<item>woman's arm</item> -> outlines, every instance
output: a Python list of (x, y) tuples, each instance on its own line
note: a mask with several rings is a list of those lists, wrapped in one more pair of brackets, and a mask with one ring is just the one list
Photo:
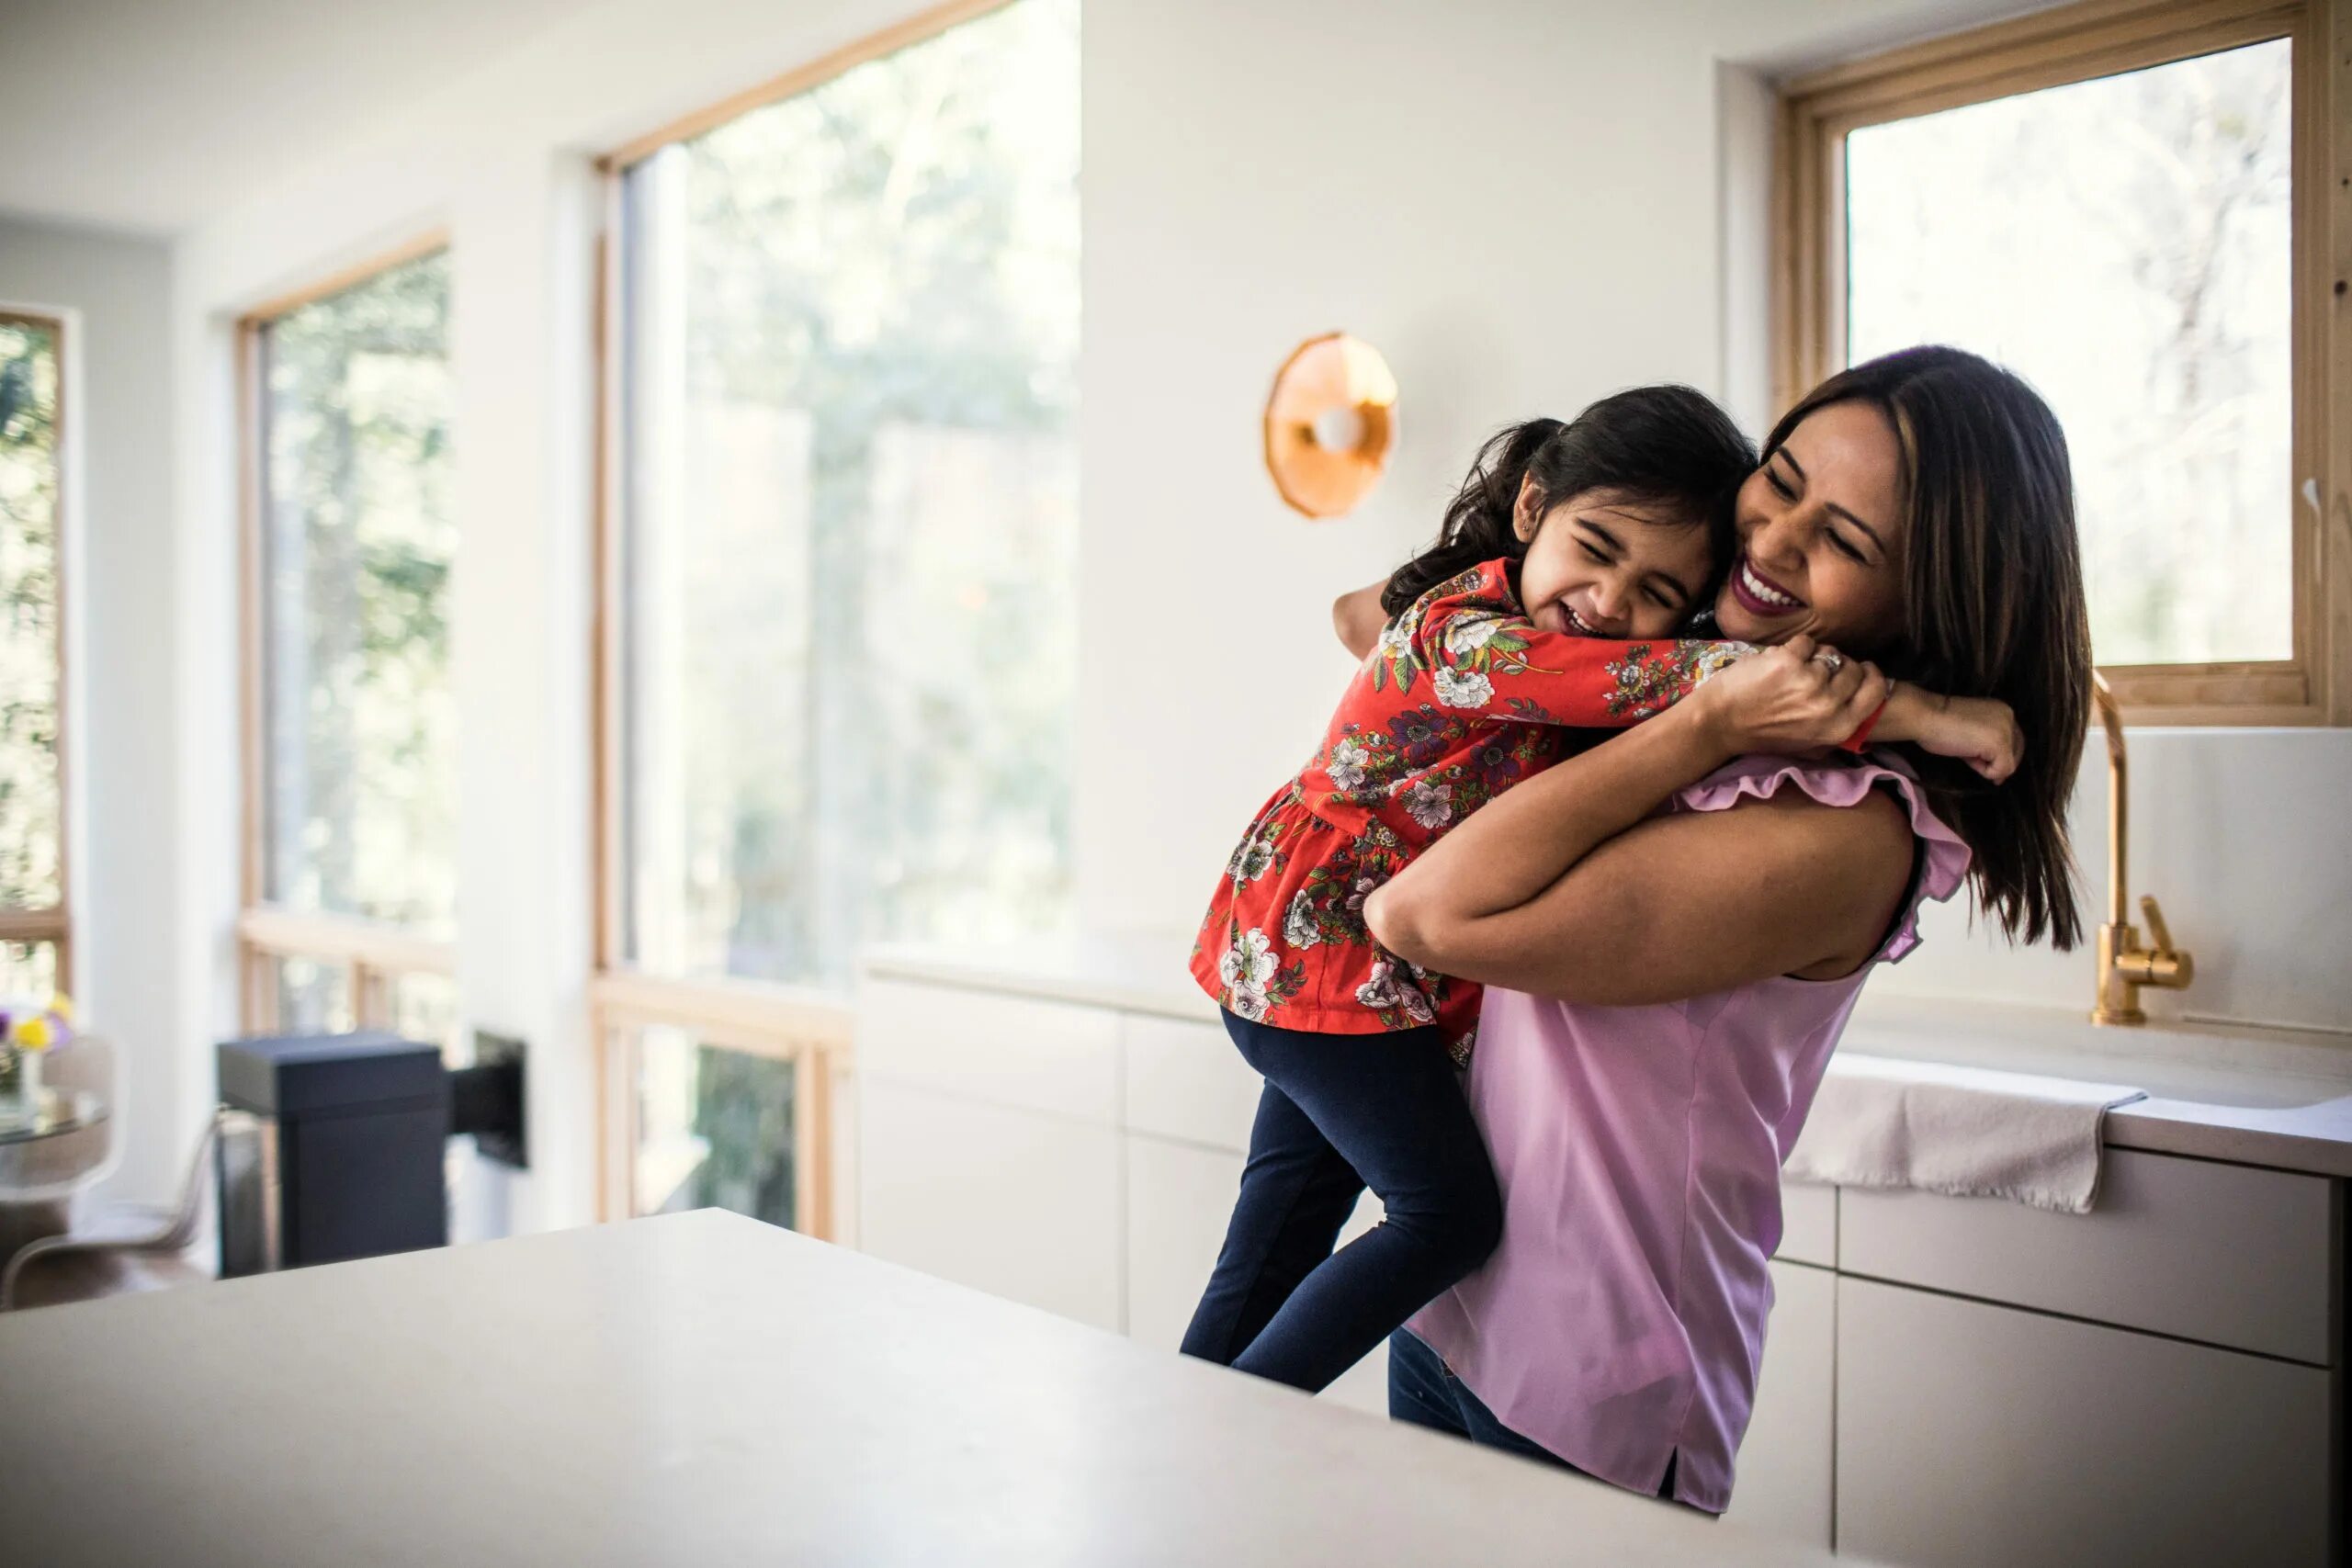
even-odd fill
[[(1776, 702), (1733, 704), (1707, 692), (1511, 791), (1467, 818), (1372, 897), (1365, 912), (1374, 935), (1400, 957), (1448, 975), (1593, 1003), (1628, 1005), (1684, 998), (1785, 973), (1818, 977), (1850, 972), (1872, 953), (1909, 881), (1910, 829), (1898, 807), (1882, 795), (1847, 810), (1783, 798), (1723, 812), (1646, 818), (1670, 794), (1746, 751), (1811, 745), (1849, 730), (1883, 688), (1875, 672), (1855, 664), (1828, 674), (1801, 640), (1751, 661), (1741, 682), (1775, 683)], [(1730, 715), (1761, 709), (1766, 717), (1733, 725)]]

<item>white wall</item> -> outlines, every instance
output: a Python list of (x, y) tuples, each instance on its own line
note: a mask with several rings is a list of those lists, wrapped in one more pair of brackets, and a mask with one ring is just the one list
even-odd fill
[[(1091, 5), (1087, 12), (1084, 418), (1086, 552), (1080, 863), (1084, 907), (1098, 922), (1186, 938), (1232, 840), (1260, 801), (1310, 750), (1347, 669), (1322, 613), (1333, 593), (1380, 575), (1425, 538), (1478, 439), (1507, 421), (1567, 411), (1627, 382), (1681, 378), (1717, 394), (1759, 435), (1768, 421), (1765, 276), (1771, 98), (1755, 62), (1781, 66), (1905, 23), (1894, 6), (1553, 4), (1390, 9), (1295, 0), (1282, 6)], [(2351, 1031), (2352, 819), (2337, 803), (2352, 768), (2352, 731), (2135, 733), (2133, 889), (2157, 893), (2201, 975), (2187, 996), (2153, 995), (2148, 1010)], [(1295, 339), (1337, 325), (1365, 336), (1386, 354), (1403, 386), (1400, 454), (1380, 491), (1350, 520), (1309, 525), (1279, 505), (1250, 435), (1271, 371)], [(2087, 1005), (2089, 955), (2011, 951), (1951, 908), (1930, 916), (1926, 947), (1875, 984), (1912, 994)], [(2104, 749), (2094, 739), (2075, 814), (2091, 920), (2104, 905)]]
[(69, 850), (76, 931), (76, 997), (85, 1027), (118, 1040), (126, 1071), (125, 1163), (98, 1196), (167, 1192), (180, 1173), (169, 1164), (176, 1107), (169, 1079), (152, 1069), (167, 1059), (175, 1022), (166, 981), (173, 940), (174, 862), (169, 813), (159, 807), (175, 786), (167, 635), (175, 561), (171, 529), (168, 248), (164, 244), (0, 219), (0, 301), (65, 317), (66, 526), (69, 649), (67, 706)]
[[(1446, 5), (1089, 0), (1084, 15), (1083, 663), (1078, 844), (1082, 903), (1091, 923), (1183, 934), (1247, 813), (1307, 750), (1346, 669), (1323, 617), (1330, 595), (1386, 570), (1426, 534), (1478, 439), (1498, 424), (1642, 380), (1680, 378), (1753, 403), (1755, 205), (1725, 204), (1757, 172), (1755, 80), (1721, 67), (1811, 58), (1921, 25), (2018, 8), (2006, 0), (1823, 0), (1807, 6), (1679, 0), (1630, 8), (1594, 0)], [(386, 127), (308, 149), (301, 173), (181, 239), (173, 271), (175, 600), (147, 625), (174, 626), (178, 860), (169, 1010), (183, 1105), (199, 1110), (209, 1081), (209, 1043), (233, 1025), (230, 925), (235, 907), (233, 515), (229, 323), (253, 303), (438, 222), (453, 231), (458, 525), (453, 653), (464, 755), (458, 943), (470, 1021), (532, 1040), (536, 1172), (504, 1194), (520, 1229), (579, 1221), (591, 1212), (593, 1061), (580, 1010), (587, 967), (587, 297), (594, 152), (904, 15), (905, 0), (848, 0), (785, 8), (745, 0), (603, 0), (508, 58), (482, 62)], [(2212, 736), (2147, 750), (2140, 810), (2152, 836), (2141, 865), (2209, 971), (2198, 998), (2352, 1027), (2352, 997), (2312, 958), (2288, 959), (2267, 920), (2343, 912), (2322, 867), (2346, 845), (2318, 800), (2346, 738)], [(1389, 480), (1357, 517), (1312, 525), (1281, 509), (1258, 467), (1256, 421), (1271, 371), (1297, 338), (1342, 325), (1386, 352), (1404, 384), (1403, 440)], [(1889, 984), (2068, 1000), (2088, 961), (2046, 965), (1939, 940)], [(2165, 852), (2167, 812), (2244, 798), (2240, 784), (2267, 788), (2250, 857)]]
[[(1432, 6), (1294, 0), (1278, 6), (1197, 0), (1183, 6), (1095, 3), (1086, 9), (1083, 418), (1086, 543), (1079, 855), (1083, 907), (1101, 923), (1141, 929), (1189, 926), (1249, 813), (1310, 751), (1348, 669), (1321, 611), (1336, 592), (1384, 574), (1427, 537), (1481, 439), (1506, 423), (1563, 413), (1629, 383), (1680, 379), (1720, 393), (1726, 379), (1719, 62), (1804, 57), (1950, 6), (1554, 3)], [(1271, 374), (1295, 340), (1338, 326), (1367, 338), (1387, 356), (1402, 385), (1399, 452), (1382, 490), (1346, 521), (1308, 525), (1283, 509), (1264, 477), (1253, 432)]]

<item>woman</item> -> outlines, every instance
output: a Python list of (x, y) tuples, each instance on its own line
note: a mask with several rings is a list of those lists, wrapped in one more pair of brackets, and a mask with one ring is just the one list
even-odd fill
[[(1718, 1513), (1727, 1505), (1772, 1296), (1766, 1263), (1781, 1240), (1779, 1173), (1866, 972), (1916, 945), (1916, 908), (1973, 878), (1976, 903), (2016, 939), (2073, 946), (2079, 932), (2064, 813), (2085, 736), (2090, 658), (2064, 438), (2045, 404), (2018, 378), (1962, 351), (1923, 347), (1834, 376), (1783, 417), (1737, 502), (1741, 557), (1716, 604), (1721, 636), (1781, 646), (1758, 663), (1811, 679), (1813, 708), (1780, 726), (1731, 733), (1713, 703), (1689, 702), (1555, 768), (1480, 811), (1374, 896), (1367, 913), (1374, 933), (1404, 959), (1489, 987), (1468, 1088), (1505, 1199), (1504, 1239), (1490, 1263), (1432, 1303), (1392, 1341), (1392, 1414), (1562, 1461), (1613, 1483)], [(1818, 642), (1939, 691), (2005, 700), (2021, 729), (2018, 771), (2000, 787), (1973, 787), (1957, 770), (1919, 776), (1883, 752), (1851, 763), (1757, 756), (1849, 696), (1858, 671)], [(1350, 640), (1368, 646), (1359, 597), (1337, 612)]]

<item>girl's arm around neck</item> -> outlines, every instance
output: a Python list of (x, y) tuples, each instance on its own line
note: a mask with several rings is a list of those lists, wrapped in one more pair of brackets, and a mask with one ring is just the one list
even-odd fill
[(1389, 950), (1425, 967), (1460, 978), (1600, 1005), (1637, 1005), (1696, 996), (1784, 974), (1827, 979), (1855, 970), (1874, 952), (1909, 883), (1911, 831), (1900, 807), (1879, 791), (1854, 808), (1830, 808), (1794, 794), (1714, 812), (1651, 816), (1669, 795), (1748, 749), (1719, 721), (1715, 704), (1685, 704), (1554, 768), (1475, 813), (1373, 895), (1365, 911), (1373, 932)]

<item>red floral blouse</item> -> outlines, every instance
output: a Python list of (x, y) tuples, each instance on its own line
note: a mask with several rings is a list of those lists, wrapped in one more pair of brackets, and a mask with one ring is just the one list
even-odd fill
[(1366, 897), (1464, 816), (1564, 756), (1570, 728), (1623, 728), (1662, 711), (1753, 647), (1731, 641), (1620, 641), (1540, 631), (1521, 610), (1506, 560), (1496, 559), (1437, 586), (1392, 621), (1349, 685), (1319, 748), (1303, 773), (1275, 793), (1250, 825), (1221, 876), (1191, 958), (1193, 976), (1224, 1008), (1246, 1019), (1309, 1032), (1363, 1034), (1439, 1024), (1458, 1059), (1466, 1056), (1482, 987), (1424, 971), (1381, 950), (1363, 924)]

